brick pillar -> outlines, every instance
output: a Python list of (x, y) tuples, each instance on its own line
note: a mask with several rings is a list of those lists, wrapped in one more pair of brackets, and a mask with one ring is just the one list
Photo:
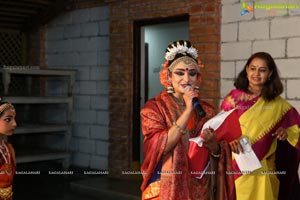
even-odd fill
[(203, 63), (205, 67), (202, 71), (202, 82), (200, 87), (200, 91), (202, 98), (212, 104), (218, 110), (219, 105), (220, 87), (220, 40), (221, 18), (221, 4), (220, 0), (209, 1), (209, 0), (204, 1), (190, 0), (190, 38), (191, 42), (195, 45), (199, 52), (199, 56)]

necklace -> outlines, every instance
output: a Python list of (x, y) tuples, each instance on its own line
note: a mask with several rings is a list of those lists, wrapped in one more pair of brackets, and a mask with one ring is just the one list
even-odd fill
[(0, 152), (5, 162), (5, 172), (7, 175), (11, 175), (12, 171), (11, 164), (11, 159), (9, 151), (7, 146), (4, 141), (5, 140), (2, 140), (2, 144), (0, 146)]
[(247, 92), (249, 100), (250, 100), (256, 97), (261, 95), (261, 89), (254, 89), (250, 87), (248, 88), (248, 92)]
[(172, 96), (174, 100), (178, 105), (182, 107), (185, 106), (185, 103), (173, 95)]

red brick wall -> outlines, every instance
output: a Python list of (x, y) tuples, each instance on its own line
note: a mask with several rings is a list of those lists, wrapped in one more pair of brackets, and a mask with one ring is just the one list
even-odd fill
[(30, 32), (28, 35), (28, 43), (27, 41), (28, 47), (28, 53), (29, 51), (28, 59), (28, 63), (25, 63), (31, 66), (40, 66), (40, 68), (48, 68), (46, 67), (45, 52), (45, 26), (43, 26), (38, 29), (40, 30)]
[(67, 5), (67, 9), (72, 10), (88, 8), (90, 8), (102, 6), (104, 5), (104, 0), (72, 0), (68, 6)]
[(203, 80), (201, 88), (202, 98), (207, 100), (217, 108), (218, 106), (219, 93), (220, 59), (220, 34), (221, 12), (221, 5), (220, 0), (168, 0), (164, 1), (158, 0), (149, 0), (145, 1), (139, 0), (125, 0), (121, 1), (111, 0), (106, 1), (110, 7), (110, 70), (109, 75), (110, 83), (109, 90), (110, 114), (109, 135), (110, 133), (109, 158), (109, 165), (110, 175), (116, 177), (121, 177), (122, 170), (128, 170), (132, 169), (132, 160), (131, 156), (132, 136), (133, 132), (132, 127), (132, 106), (133, 84), (133, 67), (134, 62), (133, 57), (133, 21), (155, 18), (169, 17), (178, 15), (189, 14), (190, 38), (191, 42), (198, 48), (200, 57), (205, 65), (203, 72)]

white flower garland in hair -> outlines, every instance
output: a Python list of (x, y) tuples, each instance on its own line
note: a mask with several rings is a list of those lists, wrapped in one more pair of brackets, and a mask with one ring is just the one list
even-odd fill
[(169, 61), (173, 60), (175, 58), (176, 54), (179, 54), (180, 53), (184, 55), (188, 54), (193, 57), (193, 58), (197, 60), (198, 56), (198, 50), (193, 47), (189, 47), (189, 48), (185, 46), (181, 45), (176, 45), (178, 46), (173, 46), (173, 48), (168, 48), (168, 52), (165, 53), (165, 59)]

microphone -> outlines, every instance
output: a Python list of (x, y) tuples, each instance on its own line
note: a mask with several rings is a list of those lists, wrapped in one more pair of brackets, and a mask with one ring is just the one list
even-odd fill
[[(206, 115), (206, 113), (202, 107), (197, 97), (194, 97), (192, 100), (192, 104), (194, 108), (195, 109), (196, 109), (200, 117), (205, 117)], [(193, 88), (189, 85), (185, 87), (185, 91), (191, 88)]]

